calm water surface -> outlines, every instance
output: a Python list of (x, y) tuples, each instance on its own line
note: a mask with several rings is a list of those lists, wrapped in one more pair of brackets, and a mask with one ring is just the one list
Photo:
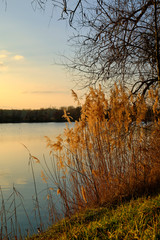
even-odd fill
[[(44, 136), (47, 136), (54, 140), (56, 136), (63, 132), (64, 126), (65, 128), (65, 123), (23, 123), (19, 124), (0, 124), (0, 183), (3, 193), (6, 202), (12, 192), (13, 186), (13, 183), (17, 191), (21, 193), (24, 198), (25, 207), (32, 221), (34, 226), (36, 226), (33, 214), (33, 208), (34, 206), (32, 198), (34, 195), (34, 186), (30, 166), (28, 165), (29, 159), (29, 154), (24, 145), (29, 149), (30, 153), (40, 159), (40, 161), (43, 160), (43, 155), (45, 155), (46, 160), (50, 162), (49, 150), (46, 147), (46, 142)], [(42, 181), (41, 176), (41, 169), (39, 164), (34, 164), (34, 168), (37, 185), (38, 192), (40, 192), (46, 188), (46, 184)], [(24, 215), (23, 209), (19, 207), (17, 211), (18, 215), (19, 222), (21, 223), (23, 229), (27, 228), (28, 221)], [(45, 212), (45, 196), (42, 192), (39, 196), (41, 204), (41, 209), (43, 217), (48, 216)], [(56, 196), (55, 195), (55, 201), (57, 201)], [(1, 206), (1, 200), (0, 203)]]

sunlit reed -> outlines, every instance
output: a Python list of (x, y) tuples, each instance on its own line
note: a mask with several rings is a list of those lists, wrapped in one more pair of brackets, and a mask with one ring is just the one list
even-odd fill
[(134, 97), (128, 90), (128, 92), (121, 86), (115, 85), (111, 91), (110, 98), (107, 99), (100, 85), (99, 89), (90, 88), (90, 92), (86, 97), (85, 103), (82, 106), (80, 121), (76, 121), (74, 127), (70, 127), (70, 120), (65, 111), (64, 117), (68, 120), (63, 136), (59, 135), (56, 142), (46, 137), (47, 145), (50, 149), (50, 153), (54, 155), (56, 168), (55, 167), (56, 181), (53, 182), (57, 187), (57, 193), (61, 198), (67, 216), (80, 209), (93, 206), (111, 204), (127, 199), (156, 191), (160, 182), (160, 149), (159, 151), (160, 137), (159, 104), (158, 91), (150, 90), (146, 98), (139, 95)]

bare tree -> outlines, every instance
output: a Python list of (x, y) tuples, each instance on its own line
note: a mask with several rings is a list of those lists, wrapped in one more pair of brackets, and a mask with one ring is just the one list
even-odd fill
[[(68, 0), (50, 0), (53, 4), (53, 7), (57, 6), (61, 8), (61, 18), (69, 18), (69, 24), (76, 28), (76, 33), (71, 39), (72, 43), (75, 47), (75, 57), (71, 61), (69, 66), (81, 73), (81, 77), (86, 80), (83, 83), (85, 86), (99, 82), (110, 83), (120, 80), (123, 84), (131, 86), (134, 93), (141, 91), (144, 95), (151, 85), (157, 85), (158, 81), (160, 84), (160, 42), (159, 38), (160, 24), (160, 0), (78, 0), (74, 1)], [(43, 8), (49, 0), (32, 0), (36, 2)]]

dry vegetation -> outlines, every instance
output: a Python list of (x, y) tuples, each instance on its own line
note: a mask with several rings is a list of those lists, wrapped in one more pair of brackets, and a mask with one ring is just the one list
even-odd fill
[[(138, 234), (136, 239), (150, 239), (144, 237), (149, 235), (159, 236), (157, 224), (159, 220), (159, 195), (156, 201), (158, 211), (156, 217), (151, 220), (151, 225), (148, 225), (148, 218), (146, 213), (141, 217), (136, 217), (137, 211), (132, 216), (132, 210), (126, 209), (127, 217), (119, 219), (119, 212), (115, 212), (116, 218), (107, 213), (112, 205), (113, 208), (126, 200), (159, 193), (160, 187), (160, 118), (159, 120), (160, 112), (158, 90), (151, 89), (145, 98), (139, 95), (133, 97), (130, 92), (125, 91), (123, 87), (115, 85), (111, 91), (110, 98), (107, 98), (101, 88), (97, 89), (91, 88), (82, 107), (81, 115), (79, 121), (70, 124), (70, 116), (64, 111), (64, 116), (68, 122), (64, 131), (63, 136), (59, 135), (56, 142), (46, 137), (47, 143), (51, 156), (51, 164), (44, 158), (43, 164), (37, 157), (33, 156), (25, 146), (29, 154), (29, 163), (31, 170), (35, 192), (34, 206), (36, 215), (39, 219), (37, 229), (40, 233), (44, 231), (45, 223), (53, 224), (61, 217), (72, 217), (67, 224), (67, 219), (53, 226), (53, 230), (32, 237), (43, 239), (58, 239), (59, 234), (65, 235), (64, 239), (93, 239), (96, 235), (98, 239), (120, 239), (119, 236), (128, 236), (131, 227), (134, 235), (140, 232), (143, 237)], [(25, 208), (21, 195), (14, 187), (13, 192), (10, 197), (11, 203), (9, 209), (9, 213), (13, 207), (13, 212), (9, 218), (11, 222), (11, 233), (8, 228), (6, 203), (4, 201), (2, 190), (0, 189), (2, 204), (0, 215), (1, 219), (1, 226), (0, 239), (12, 239), (23, 238), (17, 216), (17, 207), (22, 206), (32, 229), (27, 229), (29, 238), (31, 231), (35, 233)], [(42, 168), (41, 176), (46, 185), (46, 203), (49, 219), (43, 218), (41, 213), (41, 209), (34, 170), (36, 164), (40, 164)], [(78, 214), (78, 225), (73, 226), (72, 221), (76, 216), (71, 216), (76, 213), (83, 213), (93, 207), (93, 215), (96, 214), (96, 221), (90, 229), (93, 223), (89, 224), (86, 231), (86, 224), (79, 224), (83, 219)], [(102, 213), (99, 208), (103, 210), (104, 215), (102, 219), (97, 220), (97, 216)], [(103, 227), (100, 237), (99, 235), (99, 223)], [(90, 217), (87, 212), (84, 216), (90, 223)], [(79, 102), (77, 95), (73, 92), (74, 98)], [(126, 230), (121, 232), (123, 222)], [(136, 202), (133, 211), (139, 208)], [(58, 210), (57, 205), (63, 208)], [(136, 223), (135, 217), (140, 220)], [(153, 204), (153, 211), (156, 205)]]
[[(66, 113), (64, 114), (68, 121), (63, 136), (57, 136), (57, 142), (53, 142), (47, 137), (47, 144), (55, 159), (55, 171), (53, 179), (54, 183), (57, 187), (57, 193), (60, 197), (63, 204), (65, 216), (69, 216), (75, 212), (88, 207), (107, 205), (118, 203), (124, 200), (157, 192), (160, 181), (160, 134), (159, 107), (158, 91), (151, 89), (145, 99), (139, 95), (134, 97), (120, 86), (115, 85), (111, 92), (109, 100), (108, 101), (100, 86), (98, 90), (91, 88), (85, 102), (82, 106), (81, 118), (75, 123), (74, 127), (70, 127), (70, 118)], [(148, 107), (152, 108), (152, 122), (148, 125), (142, 124), (145, 118)], [(46, 170), (45, 174), (52, 174)], [(78, 99), (75, 93), (73, 93), (74, 97)]]

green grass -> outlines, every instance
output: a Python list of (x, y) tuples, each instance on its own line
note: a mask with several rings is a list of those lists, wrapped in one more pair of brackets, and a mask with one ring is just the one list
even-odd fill
[(84, 211), (84, 213), (74, 215), (69, 219), (64, 219), (51, 227), (45, 232), (27, 239), (33, 240), (38, 239), (44, 240), (61, 239), (73, 239), (77, 240), (88, 239), (92, 239), (96, 240), (101, 239), (132, 239), (142, 239), (146, 240), (155, 239), (160, 239), (160, 194), (155, 197), (141, 198), (125, 203), (113, 208), (103, 208), (91, 209)]

